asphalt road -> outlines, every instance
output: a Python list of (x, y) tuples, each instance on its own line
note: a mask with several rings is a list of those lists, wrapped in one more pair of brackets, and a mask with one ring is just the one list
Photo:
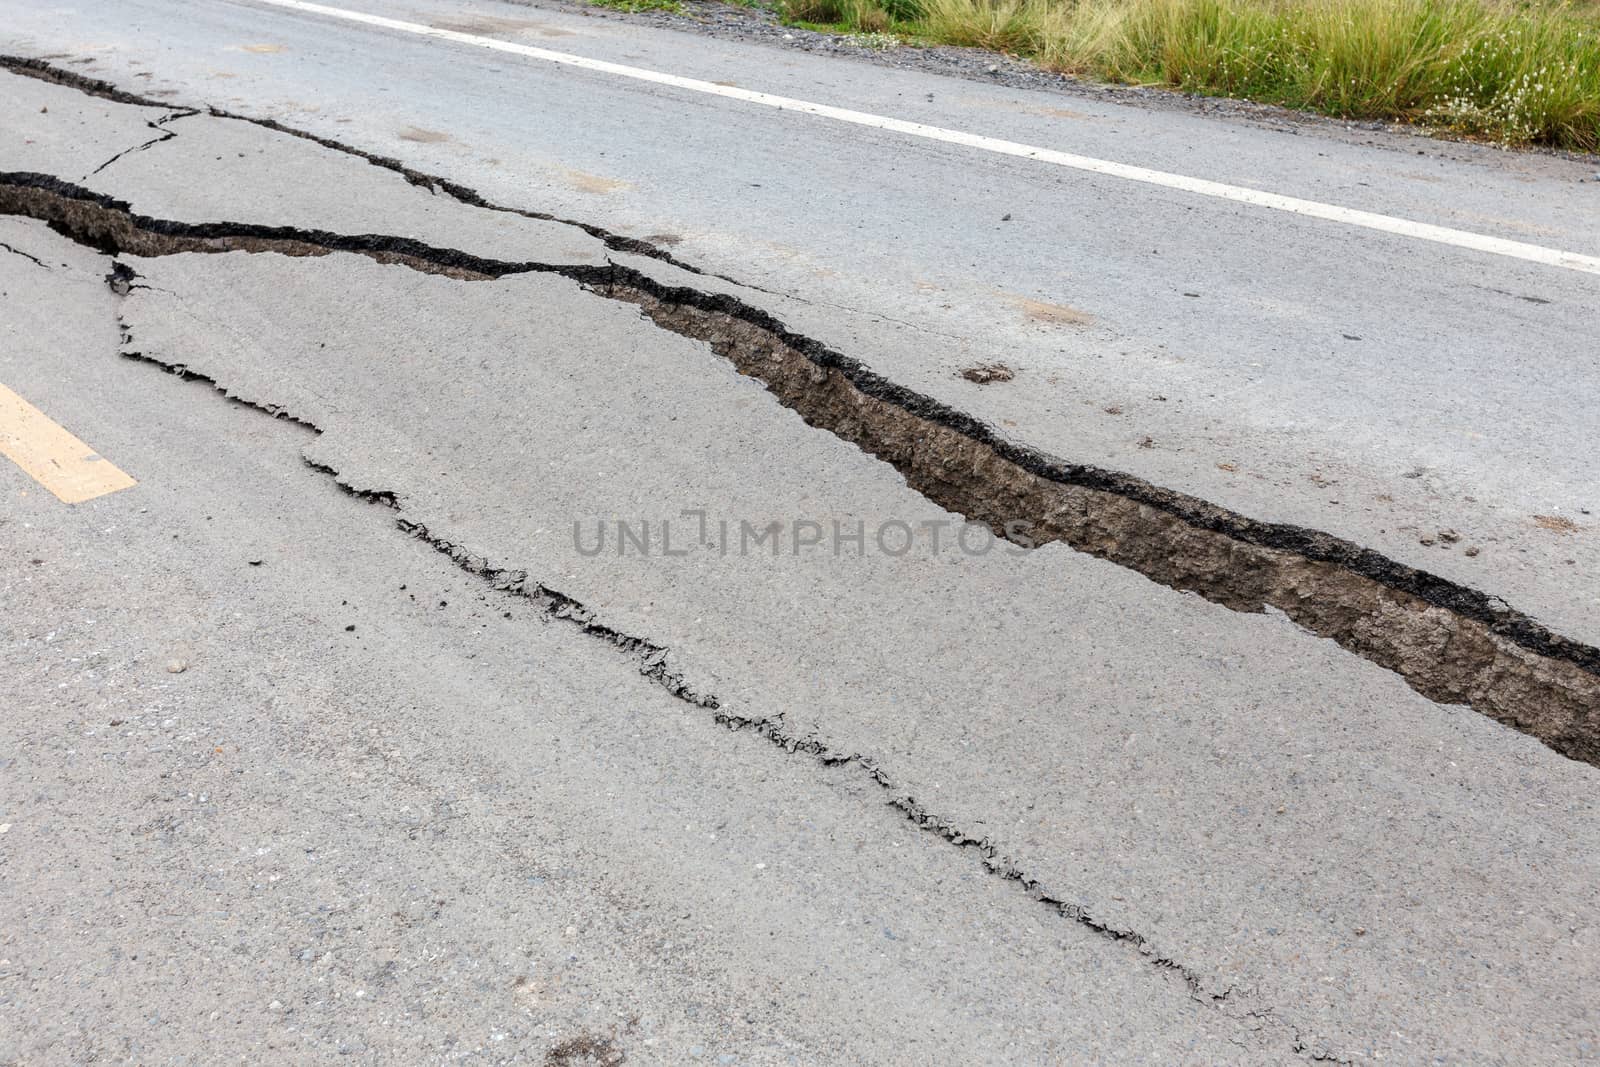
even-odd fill
[[(0, 755), (0, 1062), (445, 1061), (579, 1063), (1574, 1062), (1600, 1055), (1596, 653), (1595, 272), (1463, 245), (1488, 236), (1582, 258), (1600, 254), (1600, 186), (1592, 164), (1304, 123), (1134, 105), (1099, 93), (1025, 90), (514, 4), (343, 4), (448, 33), (561, 53), (558, 60), (268, 3), (0, 5), (0, 53), (49, 60), (50, 69), (0, 71), (0, 411), (5, 689)], [(987, 532), (1013, 514), (1056, 532), (1028, 552)], [(983, 137), (1075, 154), (1076, 164), (1006, 155)], [(1321, 219), (1202, 184), (1310, 200)], [(376, 153), (466, 188), (401, 175), (351, 151)], [(90, 91), (59, 71), (104, 79), (142, 103)], [(1010, 376), (978, 385), (958, 372), (999, 361)], [(689, 79), (665, 85), (572, 57)], [(730, 87), (822, 106), (773, 108)], [(326, 144), (244, 120), (271, 117)]]
[[(1486, 586), (1586, 641), (1600, 640), (1600, 591), (1578, 579), (1600, 565), (1593, 544), (1535, 525), (1539, 514), (1594, 525), (1597, 350), (1592, 342), (1594, 278), (942, 145), (248, 3), (10, 5), (6, 33), (17, 49), (93, 60), (78, 69), (116, 75), (129, 86), (272, 118), (452, 177), (495, 201), (590, 220), (635, 236), (664, 235), (685, 260), (793, 298), (767, 298), (788, 323), (1060, 456), (1135, 473), (1260, 517), (1323, 528), (1474, 586)], [(1094, 97), (1024, 92), (517, 6), (423, 2), (365, 8), (597, 58), (1593, 255), (1600, 254), (1600, 184), (1596, 165), (1364, 132), (1353, 138), (1104, 103)], [(958, 367), (1004, 359), (1033, 387), (980, 391), (951, 376)], [(1454, 549), (1440, 548), (1440, 529), (1463, 535)]]

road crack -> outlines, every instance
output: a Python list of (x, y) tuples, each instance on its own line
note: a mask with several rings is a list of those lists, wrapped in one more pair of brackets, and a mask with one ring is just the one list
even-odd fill
[[(333, 151), (359, 158), (371, 165), (396, 173), (410, 184), (447, 197), (465, 205), (573, 227), (602, 242), (609, 250), (653, 258), (698, 276), (707, 274), (701, 268), (679, 260), (662, 248), (647, 241), (618, 234), (598, 226), (545, 213), (491, 203), (474, 190), (441, 177), (420, 172), (391, 157), (383, 156), (282, 124), (273, 119), (253, 117), (210, 106), (203, 109), (187, 109), (172, 119), (198, 114), (248, 123), (280, 134), (306, 140)], [(110, 83), (72, 72), (35, 58), (0, 54), (0, 69), (75, 89), (91, 96), (133, 106), (170, 109), (170, 105), (119, 89)], [(168, 138), (159, 138), (133, 150), (140, 150)], [(740, 285), (736, 280), (713, 275), (724, 281)]]
[(666, 284), (622, 264), (582, 265), (501, 261), (394, 235), (354, 234), (229, 222), (187, 223), (138, 215), (127, 204), (46, 175), (0, 173), (0, 212), (42, 220), (62, 235), (105, 252), (155, 257), (184, 252), (276, 252), (293, 257), (350, 253), (468, 282), (536, 272), (563, 275), (596, 295), (632, 304), (656, 326), (704, 343), (815, 428), (831, 433), (892, 466), (928, 500), (1008, 537), (1023, 522), (1031, 547), (1058, 541), (1239, 612), (1279, 611), (1296, 624), (1402, 676), (1418, 693), (1442, 703), (1464, 704), (1537, 738), (1561, 754), (1600, 766), (1600, 650), (1555, 633), (1499, 598), (1404, 564), (1322, 531), (1261, 521), (1120, 472), (1065, 461), (1014, 442), (967, 413), (905, 388), (731, 295)]
[(86, 177), (98, 174), (121, 159), (131, 154), (141, 152), (154, 146), (176, 138), (176, 132), (162, 129), (165, 124), (176, 119), (192, 116), (199, 113), (192, 109), (181, 109), (146, 124), (149, 128), (158, 132), (158, 136), (139, 144), (120, 151), (90, 171)]
[(19, 256), (30, 261), (41, 268), (47, 271), (52, 270), (49, 266), (37, 257), (25, 251), (19, 249), (4, 242), (0, 242), (0, 251), (2, 251)]
[[(737, 713), (714, 694), (698, 689), (673, 663), (668, 647), (612, 627), (584, 603), (531, 577), (526, 570), (499, 566), (485, 556), (432, 530), (427, 523), (408, 515), (401, 492), (354, 484), (337, 467), (301, 453), (307, 468), (329, 478), (343, 493), (392, 513), (395, 529), (424, 543), (499, 594), (531, 605), (541, 618), (573, 625), (580, 633), (604, 642), (632, 661), (639, 675), (692, 707), (711, 714), (715, 722), (732, 732), (750, 733), (791, 756), (808, 759), (823, 767), (853, 769), (884, 794), (884, 802), (917, 827), (974, 856), (986, 873), (1012, 885), (1060, 917), (1130, 951), (1153, 968), (1179, 977), (1190, 998), (1242, 1022), (1249, 1019), (1277, 1029), (1276, 1044), (1299, 1050), (1299, 1035), (1273, 1018), (1270, 1009), (1244, 1010), (1231, 986), (1213, 993), (1203, 972), (1159, 951), (1145, 934), (1097, 919), (1085, 906), (1046, 886), (988, 837), (974, 837), (947, 818), (925, 808), (869, 755), (839, 750), (822, 738), (793, 731), (783, 713), (756, 718)], [(118, 321), (122, 342), (119, 355), (185, 381), (205, 385), (226, 401), (290, 424), (316, 438), (324, 434), (320, 426), (279, 404), (239, 394), (213, 376), (180, 363), (164, 360), (137, 349), (133, 332), (119, 312)], [(118, 297), (140, 288), (139, 275), (125, 264), (115, 261), (105, 281)]]

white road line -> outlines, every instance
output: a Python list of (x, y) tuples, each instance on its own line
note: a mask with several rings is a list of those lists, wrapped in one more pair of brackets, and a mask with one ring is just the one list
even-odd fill
[(257, 3), (502, 52), (592, 71), (903, 134), (1211, 197), (1406, 237), (1600, 275), (1600, 257), (1582, 254), (1161, 171), (984, 136), (664, 73), (300, 0), (252, 0)]

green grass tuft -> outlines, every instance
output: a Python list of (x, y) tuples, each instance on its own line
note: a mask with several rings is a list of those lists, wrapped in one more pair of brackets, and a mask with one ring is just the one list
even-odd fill
[(678, 14), (683, 13), (684, 9), (680, 0), (590, 0), (594, 5), (631, 13), (654, 11), (660, 11)]
[(1346, 118), (1396, 120), (1515, 145), (1535, 144), (1589, 151), (1600, 150), (1600, 4), (1497, 0), (781, 0), (786, 19), (810, 27), (988, 49), (1032, 58), (1051, 69), (1133, 84), (1147, 84), (1284, 105)]

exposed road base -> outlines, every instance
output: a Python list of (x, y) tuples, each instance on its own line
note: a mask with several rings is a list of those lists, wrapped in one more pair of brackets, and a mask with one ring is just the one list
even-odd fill
[(1064, 462), (1009, 441), (972, 417), (894, 383), (731, 296), (663, 284), (629, 267), (506, 262), (388, 235), (352, 235), (230, 222), (191, 224), (134, 214), (126, 204), (47, 175), (0, 174), (0, 212), (42, 220), (71, 239), (106, 252), (155, 257), (186, 252), (269, 251), (297, 257), (346, 252), (466, 281), (532, 272), (559, 273), (606, 297), (633, 303), (658, 326), (705, 342), (808, 421), (894, 466), (928, 500), (1032, 546), (1057, 541), (1238, 611), (1278, 610), (1306, 629), (1398, 674), (1430, 700), (1463, 704), (1531, 735), (1570, 758), (1600, 766), (1600, 650), (1560, 636), (1498, 598), (1403, 564), (1333, 535), (1292, 525), (1264, 523), (1120, 472)]

